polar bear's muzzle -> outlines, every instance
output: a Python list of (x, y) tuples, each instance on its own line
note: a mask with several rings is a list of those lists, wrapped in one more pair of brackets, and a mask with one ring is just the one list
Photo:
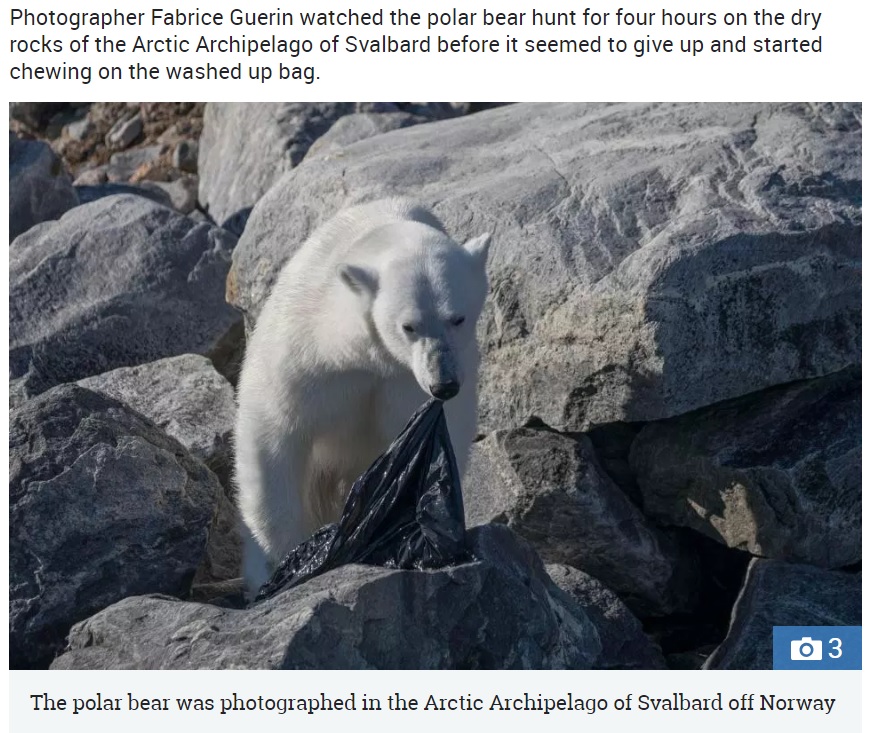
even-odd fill
[(431, 339), (424, 339), (414, 360), (414, 373), (418, 383), (422, 389), (437, 399), (448, 400), (456, 396), (460, 390), (460, 377), (458, 373), (455, 356), (452, 351), (441, 342)]
[(456, 381), (447, 382), (434, 384), (430, 386), (430, 391), (433, 397), (445, 401), (455, 397), (459, 392), (460, 384)]

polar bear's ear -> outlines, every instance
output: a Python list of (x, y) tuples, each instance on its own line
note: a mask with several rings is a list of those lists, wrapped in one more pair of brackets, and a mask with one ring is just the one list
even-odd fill
[(369, 269), (360, 266), (347, 264), (338, 265), (338, 275), (342, 282), (352, 291), (358, 295), (363, 295), (372, 298), (376, 295), (378, 284), (378, 279), (376, 273)]
[(491, 238), (491, 234), (487, 232), (469, 240), (463, 245), (465, 250), (484, 265), (487, 259)]

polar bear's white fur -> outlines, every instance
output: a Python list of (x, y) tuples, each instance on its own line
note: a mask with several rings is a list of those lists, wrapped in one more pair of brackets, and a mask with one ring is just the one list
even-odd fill
[(322, 525), (338, 518), (351, 483), (389, 446), (416, 408), (432, 395), (446, 399), (445, 411), (459, 469), (463, 472), (476, 424), (478, 353), (475, 330), (488, 288), (485, 271), (489, 234), (480, 235), (461, 246), (449, 238), (432, 212), (405, 199), (388, 199), (346, 209), (314, 233), (285, 266), (264, 306), (249, 341), (239, 383), (236, 434), (236, 475), (240, 511), (246, 527), (244, 573), (248, 592), (255, 592), (288, 551)]

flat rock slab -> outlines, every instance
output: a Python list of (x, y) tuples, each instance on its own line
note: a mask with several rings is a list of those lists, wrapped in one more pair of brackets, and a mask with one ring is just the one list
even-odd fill
[(690, 527), (730, 547), (760, 556), (832, 568), (843, 567), (860, 561), (862, 544), (861, 374), (855, 367), (827, 377), (783, 386), (646, 426), (632, 443), (630, 462), (642, 491), (644, 511), (661, 524)]
[(683, 554), (675, 541), (653, 526), (610, 479), (597, 462), (591, 442), (585, 435), (575, 438), (544, 430), (525, 428), (495, 432), (473, 445), (463, 488), (468, 526), (490, 522), (504, 523), (530, 542), (546, 562), (566, 564), (581, 569), (615, 591), (634, 610), (647, 616), (689, 610), (694, 602), (698, 580), (692, 556)]
[(155, 597), (128, 598), (76, 626), (70, 634), (69, 651), (54, 662), (53, 669), (469, 669), (587, 668), (593, 666), (601, 651), (597, 632), (582, 609), (551, 582), (535, 553), (503, 527), (483, 527), (469, 533), (474, 561), (436, 571), (406, 571), (359, 565), (344, 566), (242, 611)]
[(827, 374), (861, 361), (861, 114), (859, 105), (759, 104), (524, 104), (497, 108), (473, 115), (384, 133), (350, 145), (336, 158), (314, 157), (283, 176), (256, 205), (234, 256), (232, 298), (252, 325), (280, 267), (319, 224), (350, 204), (396, 195), (413, 197), (430, 206), (457, 241), (487, 231), (495, 232), (489, 266), (491, 294), (479, 333), (484, 351), (481, 387), (481, 424), (484, 430), (521, 425), (532, 414), (558, 430), (579, 431), (600, 423), (658, 420), (777, 384)]
[(10, 414), (10, 664), (12, 668), (45, 668), (62, 648), (69, 626), (128, 596), (149, 593), (186, 594), (205, 555), (209, 533), (223, 490), (214, 475), (189, 455), (179, 443), (123, 404), (72, 384), (59, 386), (29, 401)]
[(705, 669), (772, 669), (773, 657), (773, 626), (860, 626), (862, 622), (862, 582), (860, 574), (823, 570), (812, 566), (791, 564), (778, 561), (755, 559), (749, 566), (744, 585), (734, 609), (727, 637), (705, 663)]
[(40, 225), (15, 240), (10, 248), (10, 380), (14, 401), (37, 394), (54, 385), (77, 380), (123, 366), (130, 366), (184, 353), (210, 355), (218, 351), (241, 316), (224, 301), (225, 280), (236, 237), (221, 229), (195, 221), (137, 195), (111, 196), (73, 209), (58, 221)]
[(21, 140), (10, 133), (9, 156), (9, 233), (10, 241), (40, 222), (57, 219), (69, 209), (79, 204), (79, 200), (70, 178), (65, 171), (62, 162), (47, 144), (41, 141)]

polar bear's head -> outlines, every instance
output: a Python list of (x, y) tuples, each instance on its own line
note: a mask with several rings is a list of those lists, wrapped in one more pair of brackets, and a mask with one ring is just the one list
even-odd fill
[(344, 284), (362, 300), (373, 334), (393, 360), (411, 370), (421, 388), (434, 397), (446, 400), (458, 394), (468, 370), (476, 367), (476, 326), (487, 292), (486, 264), (490, 235), (484, 234), (459, 245), (437, 229), (413, 221), (384, 227), (368, 236), (372, 241), (366, 251), (371, 253), (371, 264), (345, 264), (339, 267), (339, 276)]

